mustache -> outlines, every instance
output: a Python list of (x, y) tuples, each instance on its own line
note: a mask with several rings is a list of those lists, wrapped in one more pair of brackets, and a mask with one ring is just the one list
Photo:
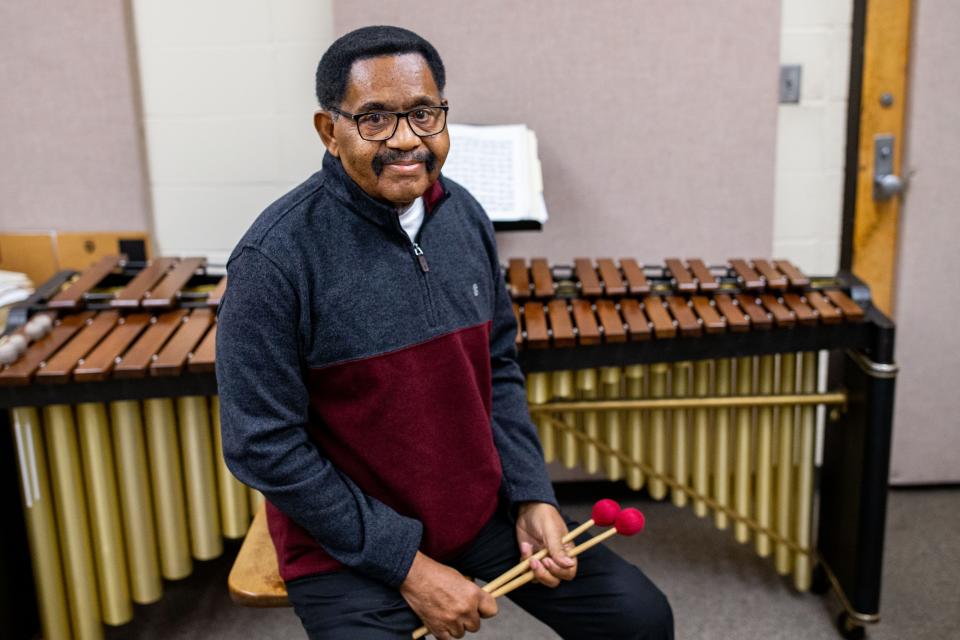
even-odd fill
[(380, 176), (385, 165), (400, 162), (421, 162), (425, 163), (427, 173), (431, 173), (436, 169), (437, 163), (437, 158), (429, 149), (425, 149), (412, 152), (403, 152), (390, 149), (386, 149), (375, 156), (371, 162), (374, 173), (378, 176)]

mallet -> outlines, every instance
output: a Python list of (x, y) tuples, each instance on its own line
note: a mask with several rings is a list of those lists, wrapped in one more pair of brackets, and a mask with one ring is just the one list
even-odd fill
[[(594, 525), (605, 526), (610, 526), (614, 524), (618, 515), (621, 511), (620, 505), (612, 499), (602, 499), (593, 506), (590, 519), (565, 535), (562, 539), (563, 544), (573, 540)], [(484, 585), (483, 590), (487, 592), (492, 592), (512, 579), (528, 570), (531, 558), (542, 559), (548, 554), (548, 549), (544, 548), (518, 564), (492, 581)], [(421, 626), (412, 635), (413, 640), (424, 637), (428, 632), (426, 626)]]
[[(602, 499), (593, 506), (590, 519), (565, 535), (562, 539), (563, 543), (570, 542), (590, 528), (595, 525), (602, 526), (610, 526), (614, 524), (618, 515), (621, 511), (620, 505), (612, 499)], [(544, 548), (518, 564), (494, 580), (484, 585), (483, 590), (490, 593), (517, 576), (528, 570), (532, 559), (543, 559), (548, 553), (548, 549)]]
[[(643, 530), (645, 521), (643, 514), (638, 510), (629, 508), (621, 511), (617, 516), (613, 527), (574, 548), (569, 555), (575, 557), (589, 549), (617, 534), (631, 536)], [(502, 586), (491, 594), (495, 597), (500, 597), (528, 583), (534, 579), (534, 574), (531, 570), (510, 582)]]

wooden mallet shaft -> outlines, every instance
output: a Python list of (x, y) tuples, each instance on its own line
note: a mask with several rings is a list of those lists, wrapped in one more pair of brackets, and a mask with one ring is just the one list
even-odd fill
[[(494, 591), (499, 587), (512, 579), (528, 570), (532, 559), (543, 559), (548, 553), (548, 548), (543, 548), (529, 558), (522, 561), (506, 572), (502, 574), (494, 580), (484, 585), (483, 590), (489, 593)], [(591, 519), (564, 535), (562, 541), (564, 544), (573, 540), (593, 526), (595, 524), (593, 519)]]
[[(597, 535), (574, 548), (568, 555), (571, 557), (576, 557), (581, 553), (603, 542), (618, 533), (617, 528), (611, 527), (611, 528)], [(518, 588), (530, 582), (534, 579), (534, 572), (530, 570), (512, 581), (502, 586), (491, 594), (496, 598), (505, 595)]]

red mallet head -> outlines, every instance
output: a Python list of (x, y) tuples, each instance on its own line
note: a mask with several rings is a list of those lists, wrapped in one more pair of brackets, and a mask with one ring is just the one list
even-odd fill
[(599, 526), (612, 526), (615, 522), (619, 513), (621, 512), (621, 507), (617, 502), (611, 499), (603, 499), (595, 503), (593, 507), (591, 516), (595, 524)]
[(632, 508), (628, 508), (621, 511), (617, 516), (614, 525), (619, 534), (625, 536), (631, 536), (643, 530), (645, 523), (644, 515), (639, 510)]

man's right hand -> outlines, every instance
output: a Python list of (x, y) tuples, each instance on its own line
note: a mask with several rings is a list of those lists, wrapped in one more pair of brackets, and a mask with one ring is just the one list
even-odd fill
[(415, 613), (421, 618), (429, 631), (439, 640), (463, 637), (466, 631), (475, 632), (480, 629), (480, 618), (488, 618), (497, 614), (498, 607), (494, 598), (455, 570), (432, 559), (418, 551), (406, 578), (400, 587), (401, 594)]

